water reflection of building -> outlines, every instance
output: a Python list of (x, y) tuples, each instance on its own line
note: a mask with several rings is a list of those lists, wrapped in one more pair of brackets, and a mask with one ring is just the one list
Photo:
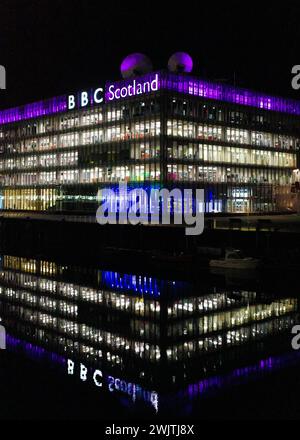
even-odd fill
[(266, 300), (255, 291), (243, 290), (234, 291), (205, 284), (198, 290), (193, 285), (184, 282), (161, 280), (154, 278), (57, 264), (53, 262), (32, 260), (4, 255), (0, 276), (0, 312), (10, 337), (27, 341), (63, 356), (76, 365), (81, 362), (97, 371), (110, 373), (110, 379), (119, 374), (133, 383), (138, 383), (150, 392), (148, 401), (156, 401), (156, 394), (180, 389), (195, 381), (230, 368), (242, 366), (264, 354), (276, 353), (279, 347), (278, 342), (296, 321), (298, 306), (297, 299), (277, 296)]

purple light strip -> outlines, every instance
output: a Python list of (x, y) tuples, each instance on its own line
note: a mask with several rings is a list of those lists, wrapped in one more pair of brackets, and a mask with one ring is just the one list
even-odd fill
[[(300, 115), (300, 101), (271, 96), (264, 94), (251, 91), (246, 89), (238, 88), (222, 84), (207, 81), (187, 75), (169, 73), (165, 72), (158, 72), (149, 74), (145, 76), (129, 80), (125, 80), (114, 83), (106, 83), (105, 102), (113, 102), (117, 98), (111, 99), (110, 86), (114, 86), (114, 90), (118, 89), (119, 91), (131, 87), (131, 92), (134, 80), (138, 84), (143, 84), (151, 82), (157, 74), (158, 76), (158, 90), (163, 89), (194, 96), (209, 99), (231, 103), (244, 106), (253, 107), (263, 110), (272, 111), (297, 115)], [(134, 96), (139, 95), (136, 92)]]
[(270, 96), (265, 94), (254, 92), (249, 90), (211, 82), (184, 75), (177, 75), (168, 73), (162, 75), (161, 82), (161, 87), (168, 90), (178, 91), (177, 92), (230, 103), (258, 108), (263, 110), (280, 112), (289, 114), (300, 115), (300, 101)]
[(0, 125), (16, 122), (29, 119), (36, 118), (49, 115), (67, 111), (67, 96), (62, 96), (47, 100), (25, 105), (20, 107), (13, 108), (6, 110), (0, 111)]
[[(300, 101), (270, 96), (265, 94), (254, 92), (249, 90), (211, 82), (185, 75), (162, 72), (156, 72), (134, 79), (139, 83), (143, 85), (153, 79), (157, 73), (158, 77), (158, 85), (157, 90), (164, 89), (199, 97), (209, 99), (262, 109), (262, 110), (273, 111), (296, 115), (300, 115)], [(22, 106), (0, 111), (0, 125), (7, 124), (68, 111), (68, 98), (66, 95), (58, 97)], [(117, 88), (122, 88), (132, 86), (134, 80), (125, 80), (114, 83), (112, 82), (107, 83), (105, 89), (105, 102), (112, 102), (115, 100), (109, 100), (109, 88), (113, 85)]]

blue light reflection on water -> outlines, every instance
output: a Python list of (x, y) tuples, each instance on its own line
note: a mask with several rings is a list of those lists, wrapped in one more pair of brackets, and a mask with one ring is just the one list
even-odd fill
[(132, 292), (139, 295), (159, 298), (164, 292), (175, 296), (188, 291), (192, 288), (190, 284), (186, 282), (160, 280), (156, 278), (143, 276), (132, 274), (122, 274), (118, 272), (110, 271), (101, 271), (101, 277), (102, 285), (115, 291)]
[(150, 296), (159, 297), (161, 292), (161, 288), (160, 284), (158, 280), (154, 278), (135, 275), (125, 274), (124, 275), (117, 272), (109, 271), (102, 271), (102, 281), (105, 286), (115, 290), (124, 291), (132, 291), (137, 293), (141, 295), (145, 295), (145, 294)]

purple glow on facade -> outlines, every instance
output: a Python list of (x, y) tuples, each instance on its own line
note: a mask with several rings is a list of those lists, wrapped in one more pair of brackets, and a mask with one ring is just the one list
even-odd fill
[(68, 106), (67, 103), (67, 96), (62, 96), (43, 101), (41, 101), (34, 103), (6, 110), (0, 111), (0, 125), (17, 122), (24, 120), (42, 117), (58, 113), (67, 111)]
[[(159, 72), (158, 73), (136, 78), (135, 80), (142, 85), (154, 79), (155, 75), (158, 75), (158, 85), (157, 90), (163, 89), (207, 99), (231, 103), (239, 105), (257, 108), (262, 110), (273, 111), (297, 115), (300, 115), (300, 101), (292, 100), (278, 97), (274, 97), (260, 93), (251, 91), (246, 89), (238, 88), (226, 85), (202, 80), (188, 75)], [(116, 83), (107, 83), (105, 96), (106, 102), (114, 101), (116, 98), (109, 94), (109, 89), (112, 85), (116, 89), (129, 88), (133, 83), (133, 79), (121, 81)]]
[[(244, 106), (257, 108), (263, 110), (290, 114), (300, 116), (300, 101), (271, 96), (244, 89), (202, 80), (185, 74), (178, 74), (166, 72), (156, 72), (135, 78), (116, 82), (107, 83), (105, 89), (105, 100), (107, 103), (140, 95), (156, 92), (163, 89), (197, 97)], [(0, 125), (2, 125), (47, 116), (68, 111), (68, 96), (65, 95), (48, 100), (0, 111)], [(124, 60), (125, 66), (128, 61)]]
[(274, 97), (245, 89), (233, 87), (227, 85), (210, 82), (184, 75), (172, 74), (162, 74), (161, 83), (161, 88), (199, 97), (236, 104), (244, 106), (248, 106), (258, 108), (264, 110), (273, 111), (297, 115), (300, 115), (300, 101), (292, 100), (278, 97)]

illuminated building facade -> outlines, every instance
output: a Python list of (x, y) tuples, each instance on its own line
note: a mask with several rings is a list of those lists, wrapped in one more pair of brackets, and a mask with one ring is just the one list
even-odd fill
[(90, 91), (54, 99), (0, 112), (0, 208), (6, 210), (95, 212), (97, 205), (96, 195), (99, 189), (125, 182), (131, 187), (205, 188), (205, 212), (210, 213), (269, 213), (291, 210), (296, 196), (300, 142), (300, 102), (273, 97), (202, 80), (183, 73), (155, 72), (136, 78), (107, 84)]

